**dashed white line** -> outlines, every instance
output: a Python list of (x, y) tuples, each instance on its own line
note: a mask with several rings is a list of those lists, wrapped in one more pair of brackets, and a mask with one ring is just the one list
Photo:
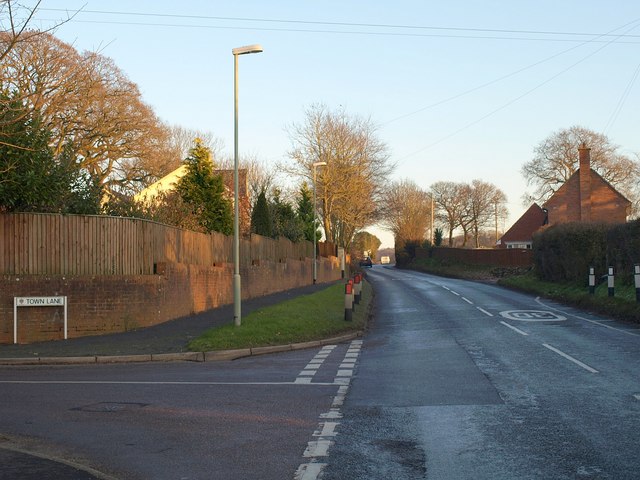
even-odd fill
[(640, 394), (635, 394), (633, 395), (636, 400), (640, 401)]
[(460, 296), (460, 294), (452, 290), (448, 290), (451, 291), (449, 292), (457, 296)]
[(592, 373), (600, 373), (596, 370), (591, 367), (569, 355), (552, 346), (548, 344), (544, 343), (543, 346), (569, 360), (579, 366)]
[(309, 463), (300, 465), (294, 476), (294, 480), (316, 480), (319, 476), (326, 465), (322, 463), (316, 463), (313, 462)]
[(468, 303), (472, 305), (473, 305), (473, 302), (470, 300), (464, 297), (460, 297), (463, 298), (461, 299)]
[(501, 324), (513, 330), (522, 335), (527, 336), (528, 336), (528, 333), (521, 330), (503, 321), (500, 321)]
[(483, 313), (488, 316), (493, 317), (493, 314), (489, 312), (481, 307), (478, 307), (476, 306), (477, 309)]

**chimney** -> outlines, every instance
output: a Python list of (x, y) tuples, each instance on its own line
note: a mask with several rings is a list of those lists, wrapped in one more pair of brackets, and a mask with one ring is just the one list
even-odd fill
[(580, 213), (580, 222), (591, 222), (591, 185), (590, 148), (588, 148), (584, 142), (582, 145), (578, 148), (579, 154), (579, 179)]

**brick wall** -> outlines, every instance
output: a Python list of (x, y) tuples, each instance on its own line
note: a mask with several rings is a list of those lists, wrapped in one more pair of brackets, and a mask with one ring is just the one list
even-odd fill
[[(105, 276), (54, 276), (32, 275), (23, 276), (7, 275), (0, 277), (0, 343), (13, 343), (13, 298), (17, 296), (68, 296), (68, 338), (119, 332), (149, 326), (191, 314), (204, 311), (234, 302), (232, 284), (233, 264), (210, 267), (170, 263), (159, 265), (158, 275)], [(306, 258), (302, 260), (289, 259), (282, 262), (261, 261), (254, 265), (241, 269), (243, 298), (247, 299), (310, 284), (312, 280), (312, 259)], [(63, 338), (63, 307), (20, 307), (18, 311), (18, 343), (28, 343)], [(338, 258), (318, 258), (318, 282), (326, 282), (340, 279), (341, 273)]]

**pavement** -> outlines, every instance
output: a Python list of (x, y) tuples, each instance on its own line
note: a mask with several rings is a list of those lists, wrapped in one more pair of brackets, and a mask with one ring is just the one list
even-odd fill
[[(147, 328), (127, 332), (19, 345), (0, 345), (0, 365), (73, 364), (110, 363), (157, 361), (205, 361), (228, 360), (247, 356), (307, 348), (349, 340), (362, 334), (358, 332), (319, 341), (275, 346), (211, 352), (189, 352), (186, 347), (189, 341), (199, 336), (208, 329), (233, 322), (234, 305), (230, 304), (206, 312), (184, 317)], [(70, 479), (81, 480), (108, 479), (104, 475), (59, 459), (40, 456), (15, 447), (13, 442), (0, 436), (0, 480), (8, 479), (17, 480)], [(242, 316), (246, 315), (260, 308), (276, 304), (299, 296), (313, 293), (328, 287), (332, 282), (307, 286), (248, 300), (242, 301)]]

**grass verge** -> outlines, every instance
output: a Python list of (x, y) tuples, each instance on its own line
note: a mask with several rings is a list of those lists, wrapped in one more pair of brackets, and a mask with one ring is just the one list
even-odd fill
[(524, 291), (536, 293), (542, 296), (556, 300), (588, 310), (622, 319), (636, 322), (640, 322), (640, 303), (636, 302), (634, 287), (629, 285), (620, 285), (615, 287), (615, 297), (609, 297), (606, 283), (600, 284), (593, 295), (588, 293), (588, 287), (584, 285), (552, 283), (540, 280), (532, 273), (524, 275), (502, 278), (498, 284)]
[(556, 283), (539, 280), (530, 268), (507, 268), (488, 266), (469, 265), (430, 259), (419, 259), (412, 262), (407, 268), (443, 276), (473, 280), (494, 282), (500, 285), (535, 294), (587, 310), (629, 321), (640, 322), (640, 303), (636, 302), (635, 295), (635, 287), (628, 285), (616, 285), (614, 297), (609, 297), (606, 283), (601, 284), (597, 287), (594, 295), (589, 295), (587, 285), (566, 284)]
[(344, 284), (338, 283), (316, 293), (302, 296), (268, 307), (262, 308), (242, 318), (242, 326), (226, 325), (211, 329), (189, 343), (187, 348), (192, 351), (209, 351), (289, 344), (321, 339), (353, 331), (361, 330), (365, 327), (373, 292), (369, 283), (364, 281), (361, 300), (354, 310), (352, 322), (344, 321)]

